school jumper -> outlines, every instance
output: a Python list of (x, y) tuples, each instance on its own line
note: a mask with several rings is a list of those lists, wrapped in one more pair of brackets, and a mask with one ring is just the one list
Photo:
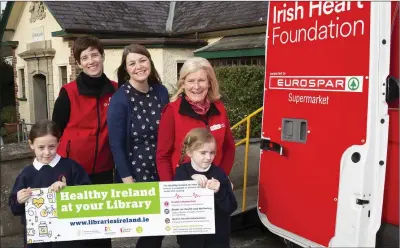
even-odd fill
[(205, 176), (209, 179), (217, 179), (220, 183), (220, 188), (218, 192), (214, 194), (215, 216), (215, 234), (195, 235), (178, 235), (177, 238), (180, 248), (230, 248), (230, 216), (237, 208), (237, 202), (233, 193), (229, 179), (221, 168), (213, 164), (210, 167), (206, 172), (199, 172), (195, 170), (190, 162), (180, 165), (176, 170), (174, 181), (194, 180), (191, 177), (195, 174), (200, 174)]

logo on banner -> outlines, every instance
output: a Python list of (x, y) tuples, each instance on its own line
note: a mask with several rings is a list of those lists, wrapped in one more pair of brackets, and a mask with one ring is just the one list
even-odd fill
[(110, 235), (114, 234), (117, 232), (113, 232), (110, 226), (106, 226), (104, 230), (105, 230), (105, 234)]
[(123, 233), (129, 233), (133, 230), (130, 228), (126, 228), (122, 227), (121, 229), (120, 227), (120, 232)]
[(136, 232), (138, 233), (142, 233), (143, 231), (143, 227), (139, 226), (136, 228)]
[(295, 90), (318, 91), (323, 91), (346, 92), (362, 92), (363, 76), (270, 76), (269, 83), (269, 88), (272, 90)]
[(348, 82), (348, 88), (353, 91), (357, 90), (359, 88), (360, 84), (359, 80), (355, 77), (352, 77)]

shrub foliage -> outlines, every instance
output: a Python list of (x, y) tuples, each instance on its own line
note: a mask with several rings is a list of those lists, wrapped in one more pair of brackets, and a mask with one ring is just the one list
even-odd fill
[[(227, 67), (216, 67), (215, 70), (218, 81), (220, 86), (220, 90), (223, 97), (222, 99), (228, 112), (229, 119), (232, 126), (262, 106), (263, 102), (264, 80), (264, 67), (254, 66), (235, 66), (231, 67), (225, 66)], [(259, 138), (261, 134), (262, 118), (262, 113), (260, 113), (253, 117), (251, 123), (250, 137)], [(246, 122), (234, 130), (235, 139), (241, 139), (245, 137), (246, 133)]]

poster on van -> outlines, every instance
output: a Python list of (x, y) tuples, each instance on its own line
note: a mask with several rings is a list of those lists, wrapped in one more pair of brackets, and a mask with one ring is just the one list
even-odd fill
[[(390, 6), (376, 2), (360, 1), (269, 1), (266, 40), (266, 59), (262, 129), (261, 133), (264, 144), (260, 157), (258, 209), (262, 220), (269, 229), (281, 236), (305, 247), (329, 246), (346, 247), (365, 247), (370, 245), (359, 243), (354, 238), (360, 233), (369, 239), (371, 230), (366, 231), (374, 216), (355, 201), (358, 192), (369, 192), (373, 181), (378, 177), (372, 173), (378, 168), (370, 158), (372, 151), (383, 151), (385, 146), (378, 142), (377, 134), (383, 126), (379, 119), (384, 117), (385, 77), (377, 74), (387, 58), (378, 56), (388, 44), (385, 23), (390, 25)], [(295, 212), (287, 199), (296, 204)], [(384, 9), (389, 10), (385, 16)], [(383, 154), (377, 160), (384, 158)], [(280, 195), (291, 196), (286, 198)]]
[(26, 218), (27, 242), (34, 243), (92, 239), (144, 236), (158, 236), (186, 234), (215, 234), (214, 203), (214, 194), (211, 190), (199, 187), (195, 181), (183, 181), (179, 182), (161, 182), (76, 186), (67, 187), (57, 194), (48, 188), (34, 189), (32, 196), (25, 204)]

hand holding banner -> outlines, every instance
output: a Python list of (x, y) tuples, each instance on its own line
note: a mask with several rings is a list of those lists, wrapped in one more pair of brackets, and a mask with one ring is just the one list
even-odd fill
[(46, 188), (37, 189), (37, 193), (26, 202), (27, 243), (64, 241), (73, 240), (144, 236), (191, 234), (210, 234), (215, 233), (214, 206), (214, 194), (211, 190), (200, 188), (195, 181), (183, 181), (179, 182), (162, 182), (77, 186), (67, 187), (57, 194)]

